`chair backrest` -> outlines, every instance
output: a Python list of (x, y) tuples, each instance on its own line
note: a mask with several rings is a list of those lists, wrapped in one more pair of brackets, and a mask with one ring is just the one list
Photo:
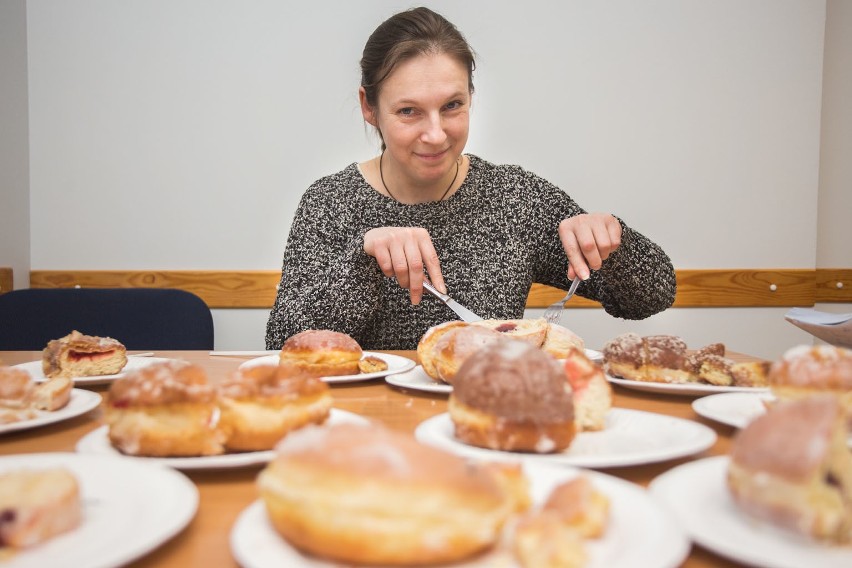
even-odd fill
[(214, 327), (210, 309), (199, 296), (183, 290), (154, 288), (52, 288), (48, 289), (22, 289), (0, 294), (0, 350), (42, 350), (49, 340), (60, 338), (75, 330), (88, 335), (113, 337), (131, 350), (208, 350), (214, 348)]

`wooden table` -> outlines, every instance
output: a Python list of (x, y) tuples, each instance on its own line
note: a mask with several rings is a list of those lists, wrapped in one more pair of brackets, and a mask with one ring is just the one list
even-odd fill
[[(134, 567), (162, 567), (199, 568), (237, 566), (229, 548), (229, 533), (239, 513), (257, 498), (255, 479), (261, 467), (251, 467), (242, 469), (185, 472), (199, 489), (200, 499), (197, 515), (184, 531), (156, 550), (134, 563)], [(395, 388), (380, 380), (332, 385), (335, 407), (376, 419), (395, 429), (411, 433), (419, 423), (427, 418), (446, 411), (447, 395), (426, 393)], [(655, 395), (614, 387), (614, 407), (648, 411), (702, 422), (717, 432), (718, 439), (714, 446), (704, 453), (689, 458), (642, 466), (605, 469), (599, 471), (645, 486), (658, 475), (682, 463), (703, 457), (727, 454), (734, 429), (702, 418), (695, 414), (690, 405), (695, 397)], [(0, 435), (0, 455), (47, 452), (73, 452), (79, 439), (101, 425), (101, 409), (96, 409), (86, 415), (39, 428)], [(212, 356), (206, 351), (157, 352), (155, 356), (182, 359), (202, 365), (213, 382), (230, 375), (245, 358)], [(740, 566), (694, 545), (684, 568)], [(8, 365), (40, 359), (41, 352), (0, 352), (0, 359)], [(417, 360), (414, 351), (392, 351), (388, 352)], [(755, 360), (745, 355), (728, 354), (738, 360)], [(103, 393), (107, 387), (94, 386), (90, 389)]]

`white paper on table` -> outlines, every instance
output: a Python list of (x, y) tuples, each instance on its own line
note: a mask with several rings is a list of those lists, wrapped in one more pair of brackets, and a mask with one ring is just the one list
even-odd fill
[(794, 325), (810, 333), (816, 337), (833, 345), (852, 348), (852, 314), (839, 314), (824, 312), (809, 308), (792, 308), (785, 315), (785, 319)]

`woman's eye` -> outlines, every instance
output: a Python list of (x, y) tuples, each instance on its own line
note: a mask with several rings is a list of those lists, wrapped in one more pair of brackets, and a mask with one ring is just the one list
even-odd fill
[(410, 116), (414, 114), (414, 109), (410, 107), (405, 107), (407, 108), (403, 108), (398, 111), (400, 115), (406, 116)]
[(449, 110), (455, 110), (461, 107), (463, 103), (460, 101), (454, 101), (447, 104), (446, 107)]

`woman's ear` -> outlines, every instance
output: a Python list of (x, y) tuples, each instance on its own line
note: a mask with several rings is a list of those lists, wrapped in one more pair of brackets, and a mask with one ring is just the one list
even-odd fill
[(373, 107), (367, 102), (365, 89), (363, 87), (359, 87), (359, 100), (363, 118), (369, 124), (377, 128), (377, 123)]

